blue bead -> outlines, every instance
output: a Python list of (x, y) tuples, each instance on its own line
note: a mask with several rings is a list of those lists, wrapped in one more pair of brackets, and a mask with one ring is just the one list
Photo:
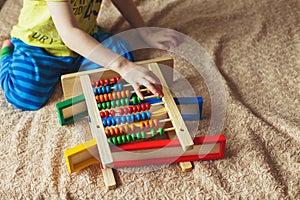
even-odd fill
[(114, 117), (113, 118), (112, 116), (111, 121), (112, 126), (115, 126), (116, 125), (116, 121)]
[(118, 86), (117, 85), (119, 84), (116, 84), (112, 87), (114, 87), (114, 92), (117, 92), (118, 90)]
[(101, 88), (97, 87), (99, 88), (95, 88), (97, 89), (97, 93), (98, 95), (103, 93), (101, 93)]
[(147, 116), (145, 112), (141, 112), (141, 116), (142, 120), (146, 120), (147, 118)]
[(124, 125), (126, 122), (126, 117), (125, 116), (121, 116), (121, 120)]
[(120, 116), (115, 116), (115, 118), (116, 124), (120, 124), (121, 123)]
[(141, 121), (141, 114), (140, 113), (136, 113), (136, 119), (137, 121)]
[(146, 111), (147, 119), (151, 119), (151, 115), (150, 111)]
[(106, 127), (107, 125), (107, 119), (105, 118), (103, 119), (102, 120), (103, 126)]
[(106, 93), (110, 93), (111, 89), (111, 87), (109, 86), (104, 87), (106, 88)]
[(130, 115), (126, 115), (126, 119), (128, 123), (131, 123), (131, 119)]
[(111, 118), (107, 118), (106, 122), (107, 124), (107, 126), (111, 126)]
[(105, 95), (106, 91), (105, 87), (101, 87), (101, 91), (103, 95), (104, 93)]
[(133, 114), (130, 115), (131, 119), (131, 122), (134, 122), (135, 120), (135, 115)]
[(98, 95), (97, 90), (97, 88), (93, 88), (93, 91), (95, 95)]
[(118, 84), (118, 90), (121, 91), (122, 91), (123, 87), (122, 89), (122, 84)]

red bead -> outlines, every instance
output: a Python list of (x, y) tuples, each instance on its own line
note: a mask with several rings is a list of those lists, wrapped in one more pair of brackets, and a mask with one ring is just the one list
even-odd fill
[(117, 83), (120, 83), (121, 78), (122, 77), (118, 76), (116, 78)]
[(128, 107), (124, 107), (123, 110), (125, 115), (127, 115), (129, 111), (128, 112)]
[(100, 86), (103, 86), (104, 84), (104, 82), (101, 78), (99, 81)]
[(141, 112), (141, 105), (139, 103), (137, 106), (136, 104), (137, 111), (140, 112)]
[(119, 108), (119, 115), (123, 115), (124, 114), (123, 109), (124, 108)]
[(115, 115), (115, 110), (110, 110), (110, 114), (113, 118)]
[(133, 107), (131, 106), (128, 107), (128, 111), (131, 115), (133, 112)]
[(104, 112), (100, 112), (101, 119), (102, 118), (106, 117), (105, 116), (105, 113)]
[(152, 105), (148, 102), (144, 105), (146, 106), (146, 110), (150, 110), (151, 106)]
[(106, 79), (104, 81), (105, 85), (109, 85), (109, 81), (110, 82), (108, 78), (104, 78)]
[(136, 106), (132, 106), (133, 109), (132, 110), (133, 113), (136, 113), (137, 111), (137, 110)]
[(105, 113), (105, 117), (108, 118), (109, 117), (109, 113), (106, 109)]
[(141, 107), (142, 111), (146, 111), (146, 107), (145, 104), (141, 104)]
[(96, 85), (95, 81), (91, 81), (92, 88), (93, 87), (97, 86)]
[(116, 84), (117, 81), (115, 77), (111, 78), (110, 82), (112, 83), (110, 84)]
[(98, 88), (100, 85), (99, 81), (96, 81), (95, 83)]

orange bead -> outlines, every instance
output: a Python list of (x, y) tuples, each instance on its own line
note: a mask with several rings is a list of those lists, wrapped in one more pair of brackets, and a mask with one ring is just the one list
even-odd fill
[(131, 92), (128, 90), (126, 90), (125, 93), (126, 93), (126, 97), (129, 98), (131, 96)]
[(112, 137), (115, 133), (114, 128), (109, 128), (110, 135), (112, 135)]
[(117, 93), (117, 98), (120, 99), (121, 99), (121, 92), (119, 91), (115, 92)]
[(117, 95), (116, 92), (113, 92), (112, 94), (113, 100), (117, 99)]
[(112, 93), (109, 93), (108, 96), (108, 98), (110, 101), (114, 99), (113, 98)]
[(106, 94), (103, 95), (105, 103), (107, 101), (109, 101), (108, 95)]
[(125, 91), (123, 91), (125, 90), (121, 91), (121, 97), (123, 98), (127, 97), (125, 95)]
[(134, 132), (135, 128), (135, 125), (134, 124), (130, 124), (129, 126), (132, 132)]
[(101, 103), (104, 102), (104, 98), (102, 94), (100, 95), (99, 96), (99, 100)]

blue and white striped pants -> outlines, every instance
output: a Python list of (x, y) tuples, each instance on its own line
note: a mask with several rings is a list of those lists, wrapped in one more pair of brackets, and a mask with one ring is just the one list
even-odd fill
[[(88, 70), (102, 67), (81, 56), (73, 57), (59, 57), (50, 55), (42, 48), (27, 45), (20, 40), (15, 38), (10, 38), (13, 45), (13, 49), (11, 53), (2, 56), (0, 63), (0, 80), (1, 86), (5, 94), (7, 100), (17, 108), (24, 110), (35, 110), (39, 109), (46, 104), (51, 95), (53, 90), (61, 75), (64, 74), (79, 71), (79, 67), (81, 71), (83, 66), (88, 66), (83, 70)], [(92, 36), (106, 47), (123, 56), (132, 61), (134, 61), (133, 55), (130, 51), (130, 47), (126, 41), (118, 37), (111, 37), (112, 34), (101, 31)]]

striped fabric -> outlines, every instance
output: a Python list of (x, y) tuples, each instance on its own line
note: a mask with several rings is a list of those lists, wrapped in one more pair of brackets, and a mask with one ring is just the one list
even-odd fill
[[(75, 72), (79, 70), (88, 70), (102, 67), (80, 56), (75, 57), (77, 58), (69, 57), (57, 57), (50, 55), (42, 48), (30, 46), (15, 38), (12, 38), (11, 41), (14, 47), (12, 54), (10, 53), (3, 55), (0, 62), (0, 80), (1, 86), (6, 96), (7, 100), (17, 108), (24, 110), (36, 110), (44, 106), (50, 97), (56, 84), (60, 78), (61, 75), (66, 73)], [(111, 34), (100, 31), (93, 36), (96, 39), (108, 48), (132, 61), (134, 60), (132, 53), (130, 52), (130, 48), (127, 42), (118, 37), (111, 37)]]

